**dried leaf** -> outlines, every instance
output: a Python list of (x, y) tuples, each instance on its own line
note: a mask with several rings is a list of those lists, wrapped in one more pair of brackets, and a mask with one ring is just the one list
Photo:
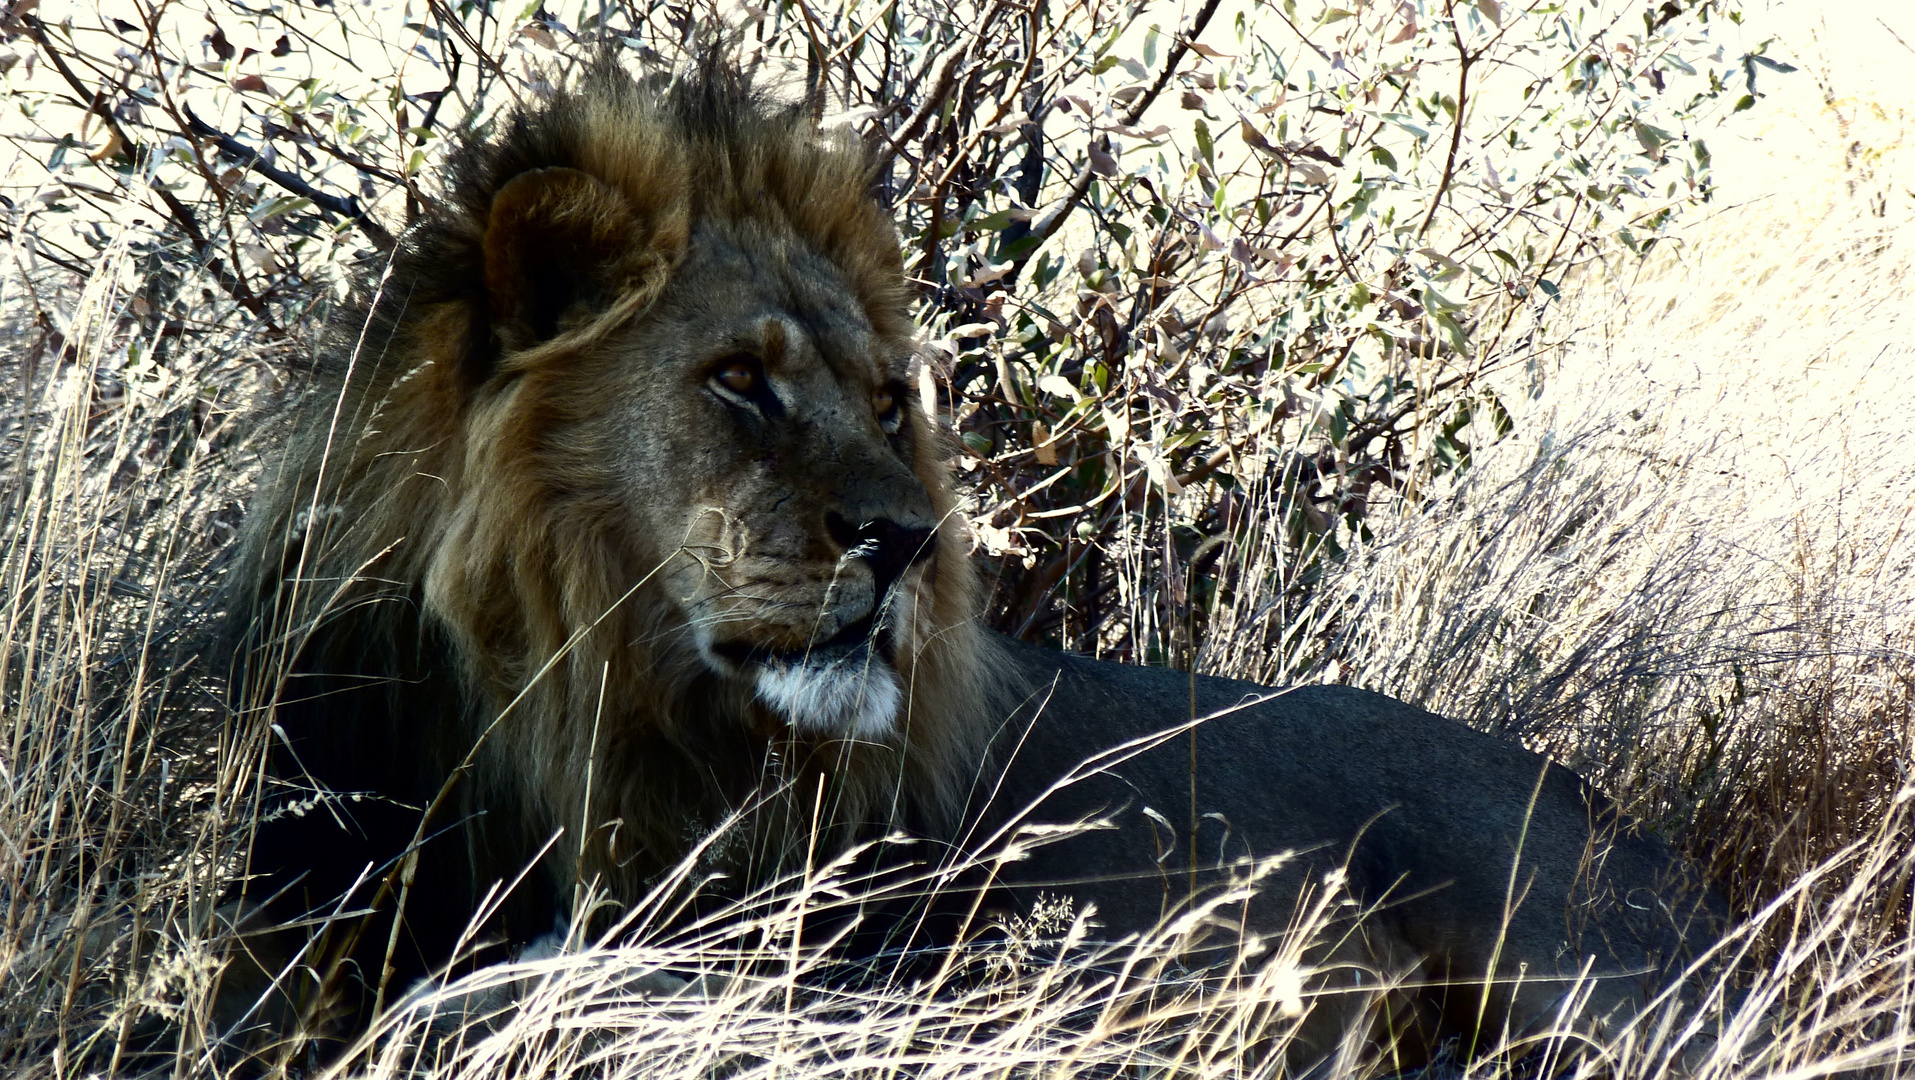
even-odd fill
[(1494, 25), (1500, 28), (1502, 24), (1502, 13), (1498, 0), (1475, 0), (1475, 7), (1482, 16)]
[(281, 265), (272, 251), (263, 244), (250, 243), (243, 246), (243, 250), (249, 260), (255, 263), (262, 272), (269, 274), (280, 273)]
[(1083, 395), (1069, 380), (1060, 375), (1050, 374), (1039, 378), (1037, 385), (1039, 389), (1050, 395), (1067, 399), (1074, 403), (1082, 400)]
[[(1174, 497), (1182, 493), (1183, 488), (1166, 460), (1152, 447), (1142, 444), (1133, 447), (1138, 457), (1144, 464), (1148, 474), (1166, 494)], [(1173, 583), (1182, 583), (1182, 574), (1165, 575), (1166, 580)]]
[(1180, 94), (1180, 104), (1183, 109), (1203, 112), (1206, 108), (1206, 101), (1202, 96), (1194, 91), (1186, 90)]
[(988, 264), (977, 273), (963, 282), (963, 287), (977, 288), (998, 280), (1002, 278), (1016, 267), (1015, 261), (1008, 260), (1000, 264)]
[(1040, 421), (1034, 421), (1032, 427), (1033, 455), (1039, 464), (1050, 466), (1058, 464), (1057, 452), (1049, 429)]
[(520, 28), (518, 33), (522, 36), (549, 50), (556, 50), (558, 46), (555, 36), (542, 24), (535, 22)]
[(236, 51), (227, 38), (223, 29), (218, 24), (214, 23), (214, 30), (210, 37), (204, 40), (209, 43), (215, 54), (222, 61), (231, 60), (235, 55)]
[(1320, 185), (1328, 183), (1330, 179), (1328, 172), (1319, 166), (1309, 161), (1293, 159), (1288, 162), (1293, 176), (1310, 185)]
[(983, 134), (999, 135), (1008, 134), (1032, 122), (1026, 113), (1019, 111), (1013, 113), (1002, 122), (983, 129)]
[(1248, 267), (1253, 267), (1253, 263), (1276, 263), (1280, 260), (1277, 252), (1269, 248), (1249, 244), (1240, 238), (1232, 239), (1230, 251), (1231, 256)]
[(1192, 41), (1187, 43), (1189, 49), (1209, 59), (1223, 59), (1234, 58), (1235, 54), (1229, 54), (1221, 52), (1198, 42)]
[(271, 93), (270, 88), (263, 78), (256, 74), (247, 74), (234, 79), (230, 84), (234, 90), (242, 92), (254, 92)]
[(1118, 169), (1116, 159), (1108, 150), (1096, 143), (1092, 143), (1088, 148), (1089, 155), (1092, 169), (1096, 174), (1107, 177), (1114, 177), (1118, 175)]
[(114, 129), (108, 129), (108, 141), (102, 148), (89, 155), (90, 160), (96, 163), (103, 162), (123, 152), (126, 145), (119, 132)]
[(925, 416), (935, 422), (938, 418), (938, 383), (933, 364), (926, 362), (919, 365), (917, 378), (920, 401), (920, 406)]
[(1343, 163), (1341, 158), (1326, 151), (1316, 144), (1287, 144), (1286, 149), (1298, 155), (1320, 161), (1333, 166), (1341, 167)]

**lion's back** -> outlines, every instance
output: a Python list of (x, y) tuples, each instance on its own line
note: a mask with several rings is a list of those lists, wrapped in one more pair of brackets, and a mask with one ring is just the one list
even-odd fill
[(1297, 853), (1266, 879), (1246, 918), (1251, 933), (1280, 933), (1296, 916), (1305, 890), (1333, 879), (1367, 916), (1368, 934), (1389, 940), (1399, 960), (1464, 978), (1524, 966), (1531, 978), (1571, 977), (1590, 956), (1596, 974), (1631, 974), (1645, 992), (1715, 939), (1728, 911), (1665, 842), (1644, 832), (1579, 776), (1527, 750), (1385, 696), (1345, 686), (1273, 688), (1167, 670), (1100, 662), (1000, 640), (1003, 657), (1028, 689), (1028, 704), (993, 747), (1007, 767), (1001, 787), (979, 798), (986, 834), (1036, 804), (1030, 821), (1108, 820), (1113, 826), (1063, 840), (1005, 868), (1006, 880), (1030, 893), (1048, 890), (1095, 902), (1109, 928), (1147, 929), (1189, 899), (1191, 885), (1221, 886), (1249, 860)]

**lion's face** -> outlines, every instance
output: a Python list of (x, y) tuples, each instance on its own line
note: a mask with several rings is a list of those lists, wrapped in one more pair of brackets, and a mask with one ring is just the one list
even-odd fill
[(759, 229), (708, 221), (694, 226), (685, 258), (650, 312), (619, 344), (646, 373), (633, 394), (611, 405), (617, 474), (635, 515), (643, 515), (664, 593), (676, 607), (701, 661), (723, 676), (751, 681), (758, 695), (801, 729), (873, 737), (890, 730), (900, 706), (899, 656), (910, 649), (914, 603), (933, 558), (934, 508), (925, 483), (913, 470), (914, 442), (924, 435), (909, 414), (912, 343), (878, 334), (833, 265), (814, 252)]
[[(489, 309), (502, 352), (477, 432), (476, 457), (492, 456), (482, 475), (537, 478), (520, 486), (564, 507), (565, 532), (611, 549), (643, 585), (647, 662), (690, 662), (767, 705), (796, 729), (818, 735), (881, 738), (896, 731), (906, 683), (924, 637), (940, 516), (930, 489), (942, 481), (924, 417), (909, 404), (915, 342), (901, 312), (860, 294), (845, 267), (781, 223), (749, 215), (693, 214), (672, 228), (646, 217), (631, 194), (584, 171), (556, 168), (528, 172), (507, 183), (493, 200), (485, 241)], [(441, 594), (465, 597), (488, 587), (467, 577)], [(493, 509), (494, 529), (512, 529), (514, 509)], [(490, 498), (483, 479), (473, 481), (467, 498), (480, 505)], [(525, 450), (516, 452), (501, 432), (525, 433)], [(595, 614), (579, 610), (565, 617), (574, 626)]]

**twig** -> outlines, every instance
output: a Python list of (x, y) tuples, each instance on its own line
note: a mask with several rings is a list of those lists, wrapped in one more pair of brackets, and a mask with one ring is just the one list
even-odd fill
[(1417, 236), (1420, 240), (1431, 224), (1446, 195), (1453, 178), (1456, 160), (1464, 128), (1467, 104), (1467, 82), (1470, 69), (1475, 59), (1463, 42), (1455, 14), (1453, 0), (1445, 0), (1445, 11), (1450, 20), (1452, 33), (1459, 55), (1459, 78), (1455, 104), (1452, 136), (1443, 172), (1427, 213), (1417, 231)]
[(12, 244), (17, 240), (36, 240), (29, 249), (33, 255), (52, 263), (75, 274), (83, 277), (93, 272), (92, 268), (60, 256), (46, 249), (44, 242), (40, 242), (38, 237), (23, 236), (0, 224), (0, 243)]
[(511, 94), (516, 105), (523, 106), (523, 100), (516, 85), (497, 59), (485, 51), (481, 43), (474, 39), (466, 26), (458, 20), (442, 0), (428, 0), (428, 8), (443, 25), (449, 26), (474, 54), (483, 66), (490, 69)]
[(356, 197), (331, 195), (320, 191), (298, 176), (265, 163), (261, 150), (249, 147), (197, 117), (188, 105), (181, 104), (190, 132), (197, 136), (214, 141), (222, 152), (241, 163), (241, 167), (258, 173), (289, 192), (307, 199), (322, 209), (352, 221), (382, 251), (390, 250), (394, 242), (393, 235), (371, 219), (369, 213), (361, 208)]
[[(892, 145), (900, 148), (916, 137), (926, 125), (930, 117), (938, 111), (955, 78), (957, 67), (968, 51), (967, 45), (961, 42), (950, 47), (939, 59), (934, 69), (931, 87), (919, 109), (891, 139)], [(879, 175), (890, 166), (894, 153), (881, 159), (874, 168)]]
[[(240, 276), (226, 269), (191, 213), (173, 193), (155, 179), (150, 188), (160, 199), (174, 223), (185, 235), (221, 287), (256, 318), (276, 337), (285, 337), (286, 333), (273, 319), (265, 303)], [(126, 133), (109, 108), (77, 78), (49, 38), (40, 19), (32, 14), (21, 14), (21, 19), (58, 73), (86, 105), (132, 155), (138, 145), (126, 137)]]
[[(1165, 87), (1193, 41), (1202, 34), (1219, 6), (1220, 0), (1207, 0), (1194, 19), (1190, 30), (1179, 37), (1168, 55), (1165, 66), (1150, 89), (1136, 99), (1117, 127), (1133, 127)], [(1038, 236), (1038, 242), (1020, 257), (1005, 279), (1007, 289), (1015, 283), (1030, 260), (1043, 245), (1062, 228), (1064, 222), (1086, 195), (1096, 173), (1088, 162), (1079, 173), (1063, 203)]]

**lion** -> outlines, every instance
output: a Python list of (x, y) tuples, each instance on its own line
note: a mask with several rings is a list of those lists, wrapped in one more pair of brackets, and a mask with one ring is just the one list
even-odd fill
[(677, 78), (637, 81), (609, 62), (455, 153), (442, 197), (335, 321), (282, 464), (261, 487), (234, 569), (236, 684), (268, 739), (266, 809), (253, 843), (247, 900), (286, 924), (320, 928), (298, 955), (315, 978), (285, 981), (309, 1023), (350, 1029), (422, 975), (503, 958), (561, 925), (581, 889), (632, 906), (690, 859), (700, 880), (741, 895), (806, 861), (898, 834), (968, 857), (1030, 825), (1078, 824), (982, 875), (948, 877), (959, 910), (1016, 911), (1044, 893), (1069, 896), (1111, 942), (1147, 932), (1260, 859), (1291, 853), (1190, 961), (1198, 966), (1284, 931), (1306, 891), (1335, 881), (1367, 916), (1317, 956), (1326, 983), (1372, 973), (1399, 981), (1391, 1007), (1320, 1005), (1294, 1045), (1327, 1054), (1353, 1023), (1383, 1040), (1429, 1048), (1451, 1034), (1544, 1027), (1575, 993), (1591, 1026), (1627, 1020), (1719, 935), (1724, 909), (1687, 866), (1573, 774), (1529, 752), (1379, 695), (1332, 685), (1285, 690), (1053, 653), (987, 632), (941, 431), (914, 399), (918, 346), (894, 221), (872, 197), (864, 153), (712, 60)]

